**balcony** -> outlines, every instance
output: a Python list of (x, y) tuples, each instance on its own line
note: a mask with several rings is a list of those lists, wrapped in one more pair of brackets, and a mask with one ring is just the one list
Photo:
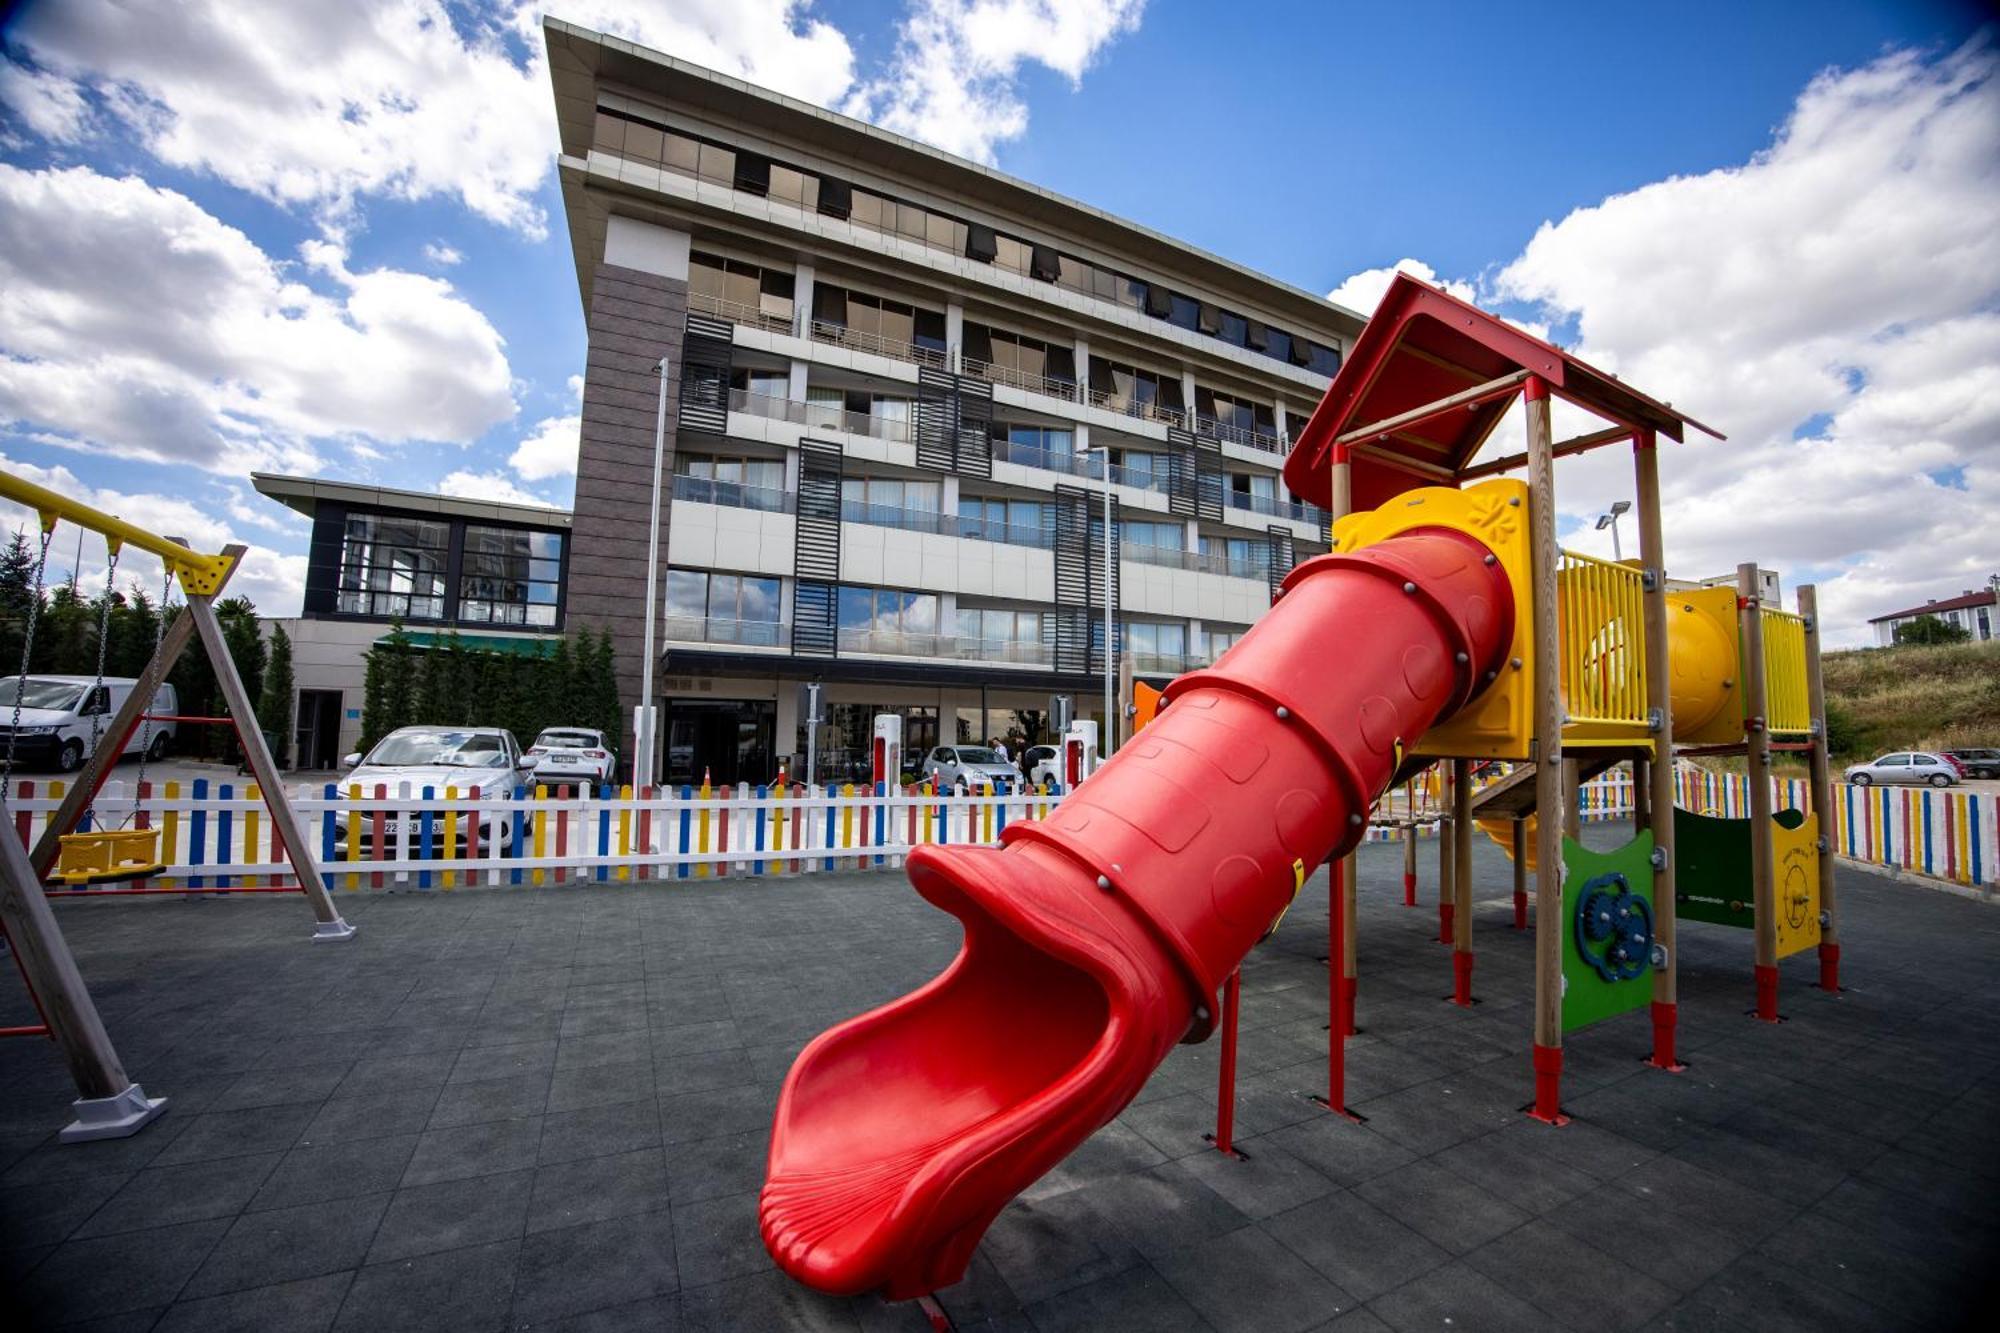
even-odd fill
[(1283, 455), (1289, 448), (1289, 442), (1280, 435), (1221, 421), (1212, 417), (1198, 416), (1194, 418), (1198, 434), (1266, 452)]
[(859, 501), (843, 500), (841, 513), (842, 521), (977, 540), (1047, 549), (1053, 546), (1053, 533), (1041, 526), (1011, 525), (961, 517), (933, 510), (874, 505)]
[(1077, 400), (1077, 382), (1026, 372), (970, 357), (962, 357), (961, 368), (964, 374), (980, 378), (997, 385), (1003, 385), (1072, 402)]
[(1152, 652), (1130, 652), (1135, 674), (1176, 676), (1205, 663), (1191, 655), (1183, 654)]
[[(997, 437), (992, 441), (993, 459), (1094, 480), (1104, 480), (1106, 469), (1100, 458), (1087, 453), (1068, 453), (1019, 444)], [(1168, 477), (1155, 471), (1126, 468), (1114, 465), (1109, 468), (1109, 479), (1115, 484), (1166, 494), (1171, 490)]]
[(862, 626), (841, 628), (837, 633), (840, 652), (935, 658), (1018, 666), (1050, 666), (1053, 662), (1053, 646), (1036, 641), (990, 640), (939, 634), (908, 633)]
[(722, 644), (726, 645), (769, 648), (786, 646), (789, 642), (789, 626), (780, 622), (749, 621), (711, 617), (669, 616), (665, 618), (663, 630), (665, 640), (669, 642)]
[(1185, 411), (1152, 401), (1108, 391), (1094, 389), (1089, 391), (1086, 400), (1091, 406), (1137, 419), (1185, 429), (1189, 427), (1190, 417)]
[(1119, 547), (1122, 560), (1191, 572), (1206, 572), (1261, 581), (1268, 579), (1268, 561), (1233, 559), (1219, 553), (1205, 553), (1124, 540)]
[(712, 315), (732, 322), (781, 334), (793, 334), (793, 318), (789, 315), (782, 315), (753, 306), (710, 295), (690, 292), (688, 298), (689, 311)]
[(811, 429), (837, 430), (906, 444), (912, 438), (909, 419), (851, 412), (828, 405), (797, 401), (792, 399), (732, 388), (728, 401), (730, 411), (803, 425)]
[(1245, 510), (1262, 515), (1311, 524), (1321, 524), (1327, 516), (1325, 512), (1309, 504), (1231, 490), (1224, 496), (1228, 508)]
[(855, 330), (826, 320), (813, 319), (809, 327), (813, 340), (894, 359), (944, 369), (948, 366), (948, 354), (943, 348), (932, 348)]
[(994, 640), (959, 637), (951, 640), (950, 655), (959, 660), (1022, 666), (1052, 666), (1054, 658), (1052, 645), (1036, 641)]
[(792, 513), (792, 496), (785, 492), (738, 483), (724, 482), (677, 473), (673, 480), (673, 498), (680, 500), (775, 513)]

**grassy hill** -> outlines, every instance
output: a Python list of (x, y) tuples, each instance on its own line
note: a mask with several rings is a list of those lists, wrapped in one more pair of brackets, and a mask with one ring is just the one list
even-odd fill
[(1835, 756), (1851, 760), (1897, 749), (1935, 749), (2000, 745), (2000, 641), (1931, 647), (1911, 646), (1830, 653), (1823, 660), (1832, 747)]

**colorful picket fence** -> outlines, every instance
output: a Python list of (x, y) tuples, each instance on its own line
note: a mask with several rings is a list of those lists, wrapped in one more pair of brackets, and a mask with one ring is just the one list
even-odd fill
[[(499, 794), (470, 789), (327, 786), (293, 793), (314, 857), (336, 890), (447, 889), (473, 884), (539, 886), (584, 880), (695, 879), (899, 866), (910, 847), (930, 843), (996, 844), (1007, 823), (1044, 816), (1064, 797), (1060, 788), (1022, 794), (953, 796), (911, 787), (888, 791), (848, 786), (574, 790), (537, 788)], [(106, 784), (81, 827), (160, 829), (166, 868), (140, 888), (278, 890), (292, 881), (256, 785), (199, 779), (184, 783)], [(1830, 833), (1839, 856), (1978, 888), (2000, 883), (2000, 796), (1956, 790), (1836, 786)], [(1690, 810), (1740, 818), (1748, 814), (1747, 778), (1682, 762), (1676, 772), (1677, 802)], [(7, 807), (18, 836), (31, 843), (63, 798), (64, 782), (23, 780)], [(1581, 811), (1585, 820), (1621, 818), (1632, 810), (1631, 776), (1619, 768), (1584, 785)], [(1402, 837), (1401, 807), (1391, 801), (1364, 835), (1372, 842)], [(1811, 808), (1804, 780), (1775, 779), (1774, 808)], [(1415, 814), (1436, 813), (1421, 799)]]

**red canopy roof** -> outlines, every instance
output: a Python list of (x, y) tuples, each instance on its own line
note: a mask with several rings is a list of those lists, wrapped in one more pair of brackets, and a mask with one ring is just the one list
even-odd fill
[[(1529, 373), (1544, 380), (1555, 393), (1630, 431), (1646, 430), (1679, 442), (1686, 424), (1721, 438), (1716, 431), (1620, 383), (1615, 377), (1493, 315), (1406, 274), (1399, 272), (1294, 446), (1284, 471), (1291, 492), (1325, 508), (1330, 502), (1330, 468), (1338, 440), (1349, 435), (1355, 507), (1372, 507), (1416, 485), (1453, 484), (1505, 413)], [(1461, 408), (1371, 436), (1364, 428), (1511, 376), (1516, 378)]]

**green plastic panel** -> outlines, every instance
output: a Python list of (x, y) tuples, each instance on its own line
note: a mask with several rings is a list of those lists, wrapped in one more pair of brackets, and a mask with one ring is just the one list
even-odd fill
[[(1565, 837), (1562, 846), (1564, 868), (1562, 1028), (1566, 1032), (1645, 1006), (1652, 997), (1650, 953), (1654, 874), (1652, 834), (1648, 830), (1623, 847), (1599, 853)], [(1596, 929), (1580, 928), (1578, 916), (1587, 899), (1598, 909)]]
[[(1751, 868), (1751, 825), (1749, 820), (1700, 815), (1677, 807), (1674, 812), (1677, 863), (1676, 886), (1676, 918), (1747, 928), (1754, 927), (1754, 892)], [(1783, 830), (1801, 830), (1807, 817), (1797, 809), (1775, 813), (1773, 820)]]

